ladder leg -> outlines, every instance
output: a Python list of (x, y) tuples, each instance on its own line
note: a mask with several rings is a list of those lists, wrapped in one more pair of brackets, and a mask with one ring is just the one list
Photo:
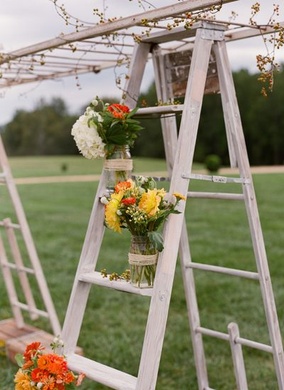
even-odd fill
[[(6, 230), (11, 249), (15, 262), (16, 266), (20, 268), (24, 266), (22, 258), (20, 251), (13, 228), (11, 226), (11, 219), (7, 218), (3, 220), (4, 226)], [(36, 319), (40, 316), (36, 313), (35, 314), (36, 305), (33, 297), (32, 292), (27, 275), (27, 274), (23, 272), (18, 273), (19, 278), (22, 288), (29, 310), (29, 314), (31, 319)]]
[(24, 321), (22, 313), (19, 307), (14, 305), (14, 302), (18, 302), (18, 298), (13, 279), (11, 271), (8, 266), (8, 262), (7, 257), (1, 236), (0, 237), (0, 262), (3, 274), (3, 276), (7, 291), (13, 314), (15, 321), (16, 324), (18, 328), (23, 328), (25, 324)]
[(188, 314), (195, 361), (199, 389), (202, 390), (209, 387), (207, 369), (204, 349), (203, 344), (202, 334), (195, 331), (201, 325), (195, 287), (195, 282), (192, 268), (190, 268), (191, 258), (189, 243), (186, 225), (186, 222), (184, 221), (181, 237), (180, 246), (180, 255), (182, 271)]
[(234, 367), (235, 376), (237, 384), (237, 390), (248, 390), (248, 388), (245, 368), (243, 356), (242, 351), (242, 346), (235, 341), (238, 336), (239, 338), (239, 330), (237, 324), (233, 323), (230, 323), (228, 327), (229, 335), (229, 339), (231, 348)]
[(243, 190), (246, 208), (250, 229), (255, 257), (260, 280), (261, 292), (265, 310), (268, 329), (272, 346), (275, 366), (279, 387), (282, 390), (284, 389), (284, 361), (282, 340), (279, 325), (277, 313), (272, 286), (268, 264), (264, 242), (253, 183), (250, 169), (239, 111), (236, 96), (234, 85), (226, 49), (225, 42), (218, 42), (215, 47), (215, 51), (219, 76), (221, 93), (224, 97), (223, 102), (223, 110), (228, 112), (229, 118), (231, 118), (231, 129), (236, 150), (236, 154), (241, 175), (245, 178), (249, 179), (249, 184), (243, 184)]
[(105, 188), (105, 181), (102, 177), (95, 199), (83, 247), (69, 302), (64, 322), (62, 333), (62, 338), (64, 341), (64, 353), (67, 355), (75, 352), (85, 311), (88, 298), (91, 286), (91, 284), (80, 282), (78, 275), (79, 275), (83, 272), (91, 272), (95, 269), (99, 254), (104, 232), (104, 209), (103, 205), (100, 205), (100, 198), (102, 195)]
[(126, 105), (133, 108), (137, 105), (138, 97), (139, 99), (140, 88), (144, 72), (148, 57), (151, 48), (151, 44), (143, 42), (138, 43), (140, 44), (136, 44), (133, 55), (132, 56), (129, 73), (130, 75), (126, 82), (124, 90), (123, 99)]
[[(156, 276), (143, 346), (136, 390), (151, 390), (155, 389), (161, 354), (167, 319), (172, 288), (177, 257), (183, 222), (183, 214), (185, 206), (180, 207), (181, 214), (174, 216), (170, 215), (164, 230), (164, 237), (165, 247), (159, 258)], [(196, 43), (192, 58), (192, 64), (190, 72), (185, 100), (187, 102), (182, 117), (179, 137), (171, 184), (170, 193), (177, 192), (186, 195), (188, 190), (188, 180), (181, 177), (186, 169), (191, 170), (196, 139), (203, 97), (208, 66), (212, 44), (212, 40), (208, 39), (203, 39), (201, 31), (197, 31)], [(199, 83), (193, 81), (197, 74)]]
[(18, 222), (21, 227), (21, 231), (30, 260), (33, 267), (40, 292), (49, 317), (50, 323), (51, 326), (55, 335), (60, 334), (61, 328), (47, 284), (42, 269), (29, 227), (16, 186), (13, 180), (12, 175), (2, 140), (0, 136), (0, 164), (2, 168), (11, 200), (14, 207)]

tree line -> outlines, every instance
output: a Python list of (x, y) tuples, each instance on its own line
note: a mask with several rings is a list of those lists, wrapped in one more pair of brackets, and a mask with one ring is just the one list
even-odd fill
[[(245, 137), (249, 157), (251, 165), (282, 165), (284, 161), (284, 113), (283, 109), (284, 93), (284, 72), (282, 68), (275, 76), (274, 91), (264, 98), (260, 92), (261, 87), (256, 74), (251, 74), (246, 70), (241, 70), (233, 74), (237, 96)], [(74, 123), (83, 112), (88, 103), (75, 115), (70, 114), (66, 103), (60, 98), (54, 98), (49, 102), (41, 99), (32, 111), (16, 110), (12, 121), (2, 127), (2, 136), (8, 156), (39, 155), (68, 155), (79, 154), (76, 145), (70, 133)], [(194, 161), (203, 163), (208, 155), (214, 154), (220, 157), (222, 165), (229, 165), (225, 127), (220, 94), (204, 95)], [(141, 123), (144, 128), (132, 151), (133, 156), (140, 156), (158, 158), (164, 158), (164, 150), (160, 122), (159, 118), (141, 118)], [(145, 93), (140, 96), (139, 105), (155, 106), (157, 102), (154, 82)], [(108, 98), (103, 98), (107, 103), (115, 100)], [(178, 123), (181, 118), (177, 117)]]

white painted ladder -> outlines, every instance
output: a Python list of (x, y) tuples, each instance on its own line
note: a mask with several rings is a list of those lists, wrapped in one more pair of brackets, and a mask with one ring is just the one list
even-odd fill
[[(158, 98), (166, 102), (171, 95), (168, 89), (167, 71), (160, 44), (173, 40), (180, 40), (190, 35), (195, 35), (193, 50), (189, 60), (191, 64), (186, 89), (184, 104), (140, 109), (137, 114), (161, 114), (164, 142), (169, 174), (171, 178), (170, 192), (179, 192), (189, 197), (223, 199), (244, 201), (248, 219), (257, 269), (257, 273), (192, 262), (184, 218), (185, 205), (181, 207), (181, 214), (169, 217), (164, 229), (164, 250), (160, 255), (153, 289), (133, 289), (128, 283), (111, 281), (102, 278), (96, 270), (96, 264), (104, 232), (104, 208), (98, 201), (105, 188), (104, 176), (100, 182), (94, 204), (63, 328), (63, 338), (70, 368), (79, 371), (83, 371), (90, 378), (114, 389), (127, 390), (155, 390), (160, 361), (178, 253), (181, 259), (186, 299), (195, 358), (199, 390), (210, 390), (203, 344), (203, 334), (226, 340), (231, 344), (237, 390), (244, 390), (248, 388), (242, 349), (243, 345), (269, 352), (273, 355), (279, 389), (284, 390), (284, 371), (283, 348), (266, 255), (255, 195), (235, 91), (226, 49), (223, 26), (203, 23), (191, 30), (179, 29), (169, 32), (163, 32), (150, 36), (137, 45), (134, 53), (125, 95), (125, 103), (134, 108), (137, 102), (144, 70), (150, 53), (153, 57)], [(76, 347), (89, 294), (92, 284), (103, 286), (133, 293), (151, 296), (148, 318), (138, 374), (134, 376), (128, 374), (75, 354)], [(198, 269), (256, 280), (259, 282), (264, 306), (271, 345), (266, 345), (240, 337), (237, 324), (233, 323), (228, 324), (228, 333), (223, 333), (202, 327), (199, 314), (195, 289), (194, 269)], [(240, 177), (228, 177), (192, 174), (192, 164), (208, 70), (213, 55), (215, 57), (224, 114), (231, 166), (239, 168)], [(218, 183), (237, 183), (243, 192), (234, 194), (228, 193), (191, 192), (188, 187), (192, 179), (212, 181)], [(179, 111), (183, 112), (178, 137), (175, 119), (172, 114)]]
[[(60, 335), (61, 329), (57, 316), (41, 266), (33, 240), (25, 214), (10, 168), (3, 143), (0, 136), (0, 167), (2, 171), (0, 174), (0, 180), (3, 185), (6, 185), (15, 213), (17, 221), (13, 223), (9, 217), (3, 219), (0, 223), (0, 227), (3, 227), (6, 239), (0, 235), (0, 267), (2, 268), (3, 276), (14, 318), (16, 327), (20, 329), (25, 326), (23, 311), (27, 312), (32, 320), (42, 317), (48, 319), (52, 328), (54, 335)], [(28, 275), (35, 277), (45, 308), (44, 310), (37, 307), (32, 289), (30, 285)], [(24, 301), (19, 298), (16, 290), (13, 273), (18, 276), (23, 294)], [(16, 232), (22, 237), (26, 250), (25, 258), (23, 258), (20, 246), (18, 242), (19, 237)], [(5, 250), (9, 248), (9, 253)]]

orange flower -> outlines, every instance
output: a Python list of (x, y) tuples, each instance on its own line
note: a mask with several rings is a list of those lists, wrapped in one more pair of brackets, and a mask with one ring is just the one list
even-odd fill
[(128, 181), (119, 182), (115, 187), (115, 192), (118, 193), (121, 191), (124, 191), (132, 187), (132, 184), (130, 180), (126, 180)]
[(123, 204), (126, 206), (133, 205), (136, 203), (136, 198), (134, 197), (127, 197), (129, 198), (122, 199), (121, 202)]
[(107, 111), (109, 111), (115, 118), (120, 119), (124, 119), (127, 113), (131, 112), (130, 111), (129, 107), (125, 105), (117, 104), (113, 103), (115, 104), (112, 104), (107, 107)]
[[(66, 358), (62, 355), (58, 355), (55, 353), (49, 353), (43, 354), (44, 347), (39, 343), (32, 343), (26, 347), (24, 354), (24, 364), (18, 371), (15, 376), (14, 383), (15, 381), (15, 390), (36, 390), (40, 388), (42, 390), (65, 390), (69, 384), (80, 385), (85, 375), (83, 374), (78, 376), (68, 369)], [(50, 344), (54, 352), (56, 348), (56, 344)]]
[(40, 342), (34, 342), (30, 344), (26, 347), (26, 348), (25, 352), (23, 356), (24, 356), (25, 361), (29, 361), (30, 360), (40, 351), (44, 349)]

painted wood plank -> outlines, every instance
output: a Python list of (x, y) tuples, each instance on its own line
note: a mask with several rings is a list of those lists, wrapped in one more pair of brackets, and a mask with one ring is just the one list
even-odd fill
[(118, 370), (113, 368), (94, 361), (84, 357), (73, 354), (67, 356), (67, 362), (70, 369), (75, 371), (79, 373), (85, 373), (87, 377), (95, 381), (103, 384), (113, 389), (122, 390), (135, 390), (136, 386), (137, 378), (124, 372)]
[(123, 280), (116, 280), (118, 281), (112, 280), (112, 281), (107, 278), (102, 276), (100, 272), (94, 271), (93, 272), (83, 273), (78, 276), (78, 280), (84, 282), (93, 284), (108, 288), (114, 289), (119, 291), (131, 293), (144, 296), (151, 296), (152, 294), (153, 289), (151, 288), (142, 288), (144, 289), (137, 288), (131, 285), (131, 283)]

